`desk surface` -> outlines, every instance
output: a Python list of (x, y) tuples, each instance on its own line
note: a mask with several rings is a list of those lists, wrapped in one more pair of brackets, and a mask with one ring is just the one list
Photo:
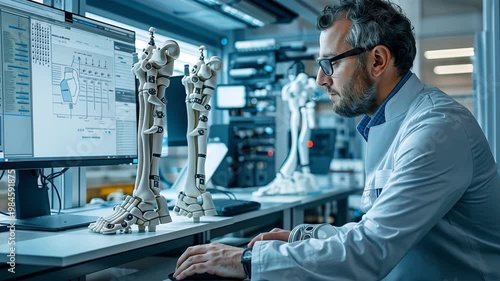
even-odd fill
[[(233, 217), (221, 217), (217, 216), (207, 217), (201, 217), (199, 223), (194, 223), (192, 219), (177, 215), (171, 211), (172, 222), (157, 226), (156, 232), (149, 232), (139, 233), (136, 227), (132, 227), (132, 234), (105, 235), (94, 233), (86, 228), (55, 232), (15, 230), (15, 241), (16, 263), (63, 267), (94, 259), (100, 258), (155, 244), (209, 231), (213, 229), (220, 228), (233, 224), (234, 222), (278, 212), (291, 207), (290, 204), (263, 203), (261, 209)], [(8, 251), (11, 246), (7, 244), (9, 232), (2, 232), (0, 236), (0, 261), (6, 262)], [(100, 216), (113, 213), (109, 208), (89, 211), (80, 214), (84, 215)]]
[[(174, 222), (157, 226), (156, 232), (149, 232), (139, 233), (136, 228), (132, 227), (133, 232), (129, 234), (105, 235), (94, 233), (85, 228), (58, 232), (48, 232), (16, 230), (15, 250), (16, 254), (16, 263), (25, 264), (56, 266), (66, 266), (127, 251), (134, 249), (207, 231), (215, 227), (223, 227), (232, 223), (232, 217), (202, 217), (199, 223), (193, 223), (191, 219), (171, 214)], [(9, 232), (0, 233), (0, 254), (2, 261), (6, 261), (7, 245)], [(95, 210), (84, 214), (99, 216), (103, 214), (103, 210)]]
[[(238, 198), (257, 201), (262, 204), (261, 209), (231, 217), (201, 217), (199, 223), (195, 223), (190, 219), (181, 216), (177, 216), (174, 212), (170, 212), (173, 222), (157, 226), (156, 232), (150, 232), (138, 233), (137, 227), (132, 228), (133, 232), (129, 234), (105, 235), (94, 233), (85, 228), (58, 232), (44, 232), (16, 230), (15, 236), (16, 263), (23, 264), (64, 267), (129, 251), (135, 249), (152, 245), (220, 228), (239, 222), (274, 213), (292, 209), (311, 202), (325, 198), (333, 198), (338, 194), (353, 193), (354, 188), (331, 188), (322, 190), (318, 194), (308, 195), (253, 197), (247, 192), (235, 192)], [(11, 245), (7, 245), (9, 232), (0, 233), (0, 261), (6, 262)], [(112, 209), (98, 209), (84, 212), (80, 214), (99, 216), (112, 214)]]

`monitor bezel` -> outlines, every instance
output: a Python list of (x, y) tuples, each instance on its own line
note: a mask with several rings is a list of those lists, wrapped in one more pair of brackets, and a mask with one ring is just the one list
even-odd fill
[[(27, 156), (25, 161), (19, 157), (12, 157), (13, 161), (4, 161), (0, 160), (0, 170), (25, 170), (49, 168), (77, 167), (84, 166), (103, 166), (128, 165), (137, 164), (138, 154), (137, 148), (134, 155), (104, 155), (79, 157), (75, 156), (67, 157), (50, 157), (38, 158), (35, 156)], [(28, 1), (29, 5), (40, 5), (40, 7), (47, 8), (51, 10), (64, 13), (66, 23), (72, 23), (74, 15), (78, 18), (98, 23), (109, 28), (126, 31), (134, 35), (134, 39), (136, 36), (135, 31), (131, 30), (77, 14), (66, 11), (40, 3), (32, 1)], [(135, 96), (136, 114), (135, 118), (136, 122), (136, 134), (139, 121), (139, 115), (138, 81), (135, 77)], [(43, 19), (51, 19), (34, 13), (32, 17), (38, 20)], [(10, 10), (20, 10), (16, 7), (6, 7)]]

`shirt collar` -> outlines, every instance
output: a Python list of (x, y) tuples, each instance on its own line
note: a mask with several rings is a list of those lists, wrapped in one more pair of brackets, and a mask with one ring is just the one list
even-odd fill
[(383, 102), (371, 119), (368, 115), (364, 115), (361, 121), (358, 123), (357, 128), (358, 132), (362, 135), (366, 142), (368, 139), (369, 131), (371, 127), (379, 125), (385, 123), (385, 107), (387, 103), (403, 86), (410, 77), (411, 77), (412, 73), (411, 71), (408, 71), (398, 83)]

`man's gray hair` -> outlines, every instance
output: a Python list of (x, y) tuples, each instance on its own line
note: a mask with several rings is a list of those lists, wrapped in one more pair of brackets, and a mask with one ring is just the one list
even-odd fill
[[(412, 25), (399, 6), (393, 3), (382, 0), (341, 0), (339, 4), (326, 6), (317, 19), (317, 28), (321, 31), (328, 29), (341, 17), (349, 19), (352, 23), (351, 29), (344, 41), (353, 47), (359, 47), (370, 49), (378, 45), (384, 45), (389, 49), (394, 59), (394, 63), (397, 68), (400, 75), (404, 75), (407, 71), (411, 69), (416, 55), (416, 47), (415, 38)], [(360, 60), (364, 61), (364, 56), (360, 55)]]

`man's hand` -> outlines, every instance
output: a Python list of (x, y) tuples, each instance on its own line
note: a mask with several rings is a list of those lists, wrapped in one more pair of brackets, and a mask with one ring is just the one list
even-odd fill
[(268, 232), (262, 233), (258, 235), (254, 238), (248, 243), (248, 247), (253, 247), (253, 246), (257, 241), (268, 240), (278, 240), (287, 242), (289, 237), (290, 231), (277, 228), (275, 228)]
[(246, 275), (241, 262), (241, 255), (244, 249), (217, 243), (213, 243), (202, 245), (189, 247), (181, 256), (177, 262), (175, 271), (173, 277), (179, 280), (183, 279), (194, 274), (207, 273), (223, 277), (231, 277), (245, 279)]

